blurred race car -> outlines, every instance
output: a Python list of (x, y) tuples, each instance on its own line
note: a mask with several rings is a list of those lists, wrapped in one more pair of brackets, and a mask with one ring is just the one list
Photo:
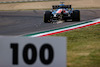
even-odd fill
[(66, 5), (62, 4), (65, 2), (61, 2), (61, 4), (59, 5), (54, 5), (52, 6), (52, 10), (50, 11), (45, 11), (44, 16), (44, 22), (47, 23), (53, 22), (53, 20), (59, 20), (57, 21), (62, 20), (67, 21), (68, 19), (72, 19), (72, 21), (80, 21), (80, 11), (78, 10), (73, 10), (73, 8), (71, 8), (71, 5)]

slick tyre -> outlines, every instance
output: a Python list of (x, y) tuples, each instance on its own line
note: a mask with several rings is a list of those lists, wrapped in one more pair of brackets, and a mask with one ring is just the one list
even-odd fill
[(80, 21), (80, 11), (78, 10), (74, 10), (72, 16), (72, 21)]
[(46, 11), (44, 15), (44, 23), (50, 23), (51, 21), (51, 17), (52, 15), (50, 11)]

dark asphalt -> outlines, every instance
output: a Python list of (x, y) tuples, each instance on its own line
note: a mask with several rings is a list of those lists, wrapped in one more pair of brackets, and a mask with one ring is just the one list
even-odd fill
[[(28, 10), (24, 11), (0, 11), (0, 35), (12, 35), (10, 36), (21, 35), (30, 33), (41, 32), (39, 31), (44, 31), (57, 28), (63, 27), (67, 25), (75, 24), (76, 23), (80, 23), (78, 22), (66, 22), (58, 24), (56, 23), (44, 23), (43, 20), (43, 16), (44, 10)], [(98, 18), (100, 18), (100, 10), (96, 10), (90, 9), (92, 10), (87, 9), (89, 10), (80, 10), (81, 12), (81, 21), (86, 21)]]

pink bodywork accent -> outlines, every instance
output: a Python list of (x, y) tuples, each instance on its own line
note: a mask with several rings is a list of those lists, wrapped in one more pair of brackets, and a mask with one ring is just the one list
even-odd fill
[(65, 9), (60, 9), (55, 13), (61, 13), (63, 10), (65, 14), (66, 13)]

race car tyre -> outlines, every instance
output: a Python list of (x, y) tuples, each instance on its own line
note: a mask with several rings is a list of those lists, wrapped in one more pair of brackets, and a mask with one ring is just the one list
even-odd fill
[(44, 15), (44, 22), (46, 23), (50, 23), (51, 21), (51, 17), (52, 15), (50, 11), (46, 11)]
[(72, 21), (80, 21), (80, 11), (78, 10), (74, 10), (72, 16)]

